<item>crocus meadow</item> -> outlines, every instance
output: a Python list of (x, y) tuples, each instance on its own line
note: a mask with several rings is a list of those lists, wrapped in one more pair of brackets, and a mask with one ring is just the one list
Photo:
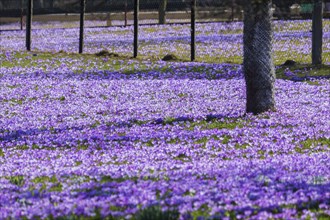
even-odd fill
[[(37, 51), (75, 50), (77, 42), (68, 36), (77, 34), (75, 29), (62, 30), (63, 39), (48, 38), (50, 33), (59, 34), (58, 30), (41, 30), (33, 32), (39, 34), (46, 33), (47, 41), (41, 39), (33, 43), (36, 52), (22, 53), (22, 32), (10, 31), (1, 33), (1, 46), (0, 92), (0, 219), (94, 218), (137, 219), (147, 210), (158, 210), (163, 213), (171, 213), (178, 219), (325, 219), (330, 216), (330, 107), (330, 79), (318, 79), (302, 82), (276, 79), (276, 111), (257, 115), (245, 114), (245, 85), (241, 65), (188, 62), (170, 62), (99, 57), (92, 55), (88, 57), (60, 53), (42, 54)], [(126, 41), (126, 32), (111, 41), (108, 29), (95, 28), (87, 31), (107, 36), (118, 50), (128, 50), (121, 41)], [(85, 50), (94, 53), (99, 46), (96, 39), (89, 39)], [(176, 36), (175, 26), (163, 26)], [(217, 30), (217, 23), (203, 27)], [(216, 47), (207, 51), (211, 55), (216, 53)], [(158, 54), (149, 47), (149, 54)], [(325, 46), (329, 52), (329, 37)], [(101, 42), (107, 38), (98, 36)], [(164, 39), (171, 41), (167, 34)]]
[[(242, 47), (243, 26), (243, 22), (234, 22), (228, 23), (225, 22), (221, 23), (198, 23), (196, 27), (196, 57), (199, 61), (241, 63), (243, 51)], [(190, 56), (190, 25), (173, 24), (171, 25), (144, 25), (139, 27), (139, 56), (146, 58), (156, 58), (160, 59), (167, 54), (174, 54), (181, 58), (189, 60)], [(274, 21), (274, 55), (275, 63), (281, 64), (290, 59), (300, 62), (307, 63), (311, 63), (311, 50), (312, 24), (311, 20), (304, 20), (300, 21)], [(32, 48), (34, 51), (53, 52), (57, 51), (74, 52), (78, 52), (79, 36), (79, 28), (77, 28), (77, 22), (51, 22), (47, 23), (33, 22), (32, 33)], [(122, 27), (118, 26), (112, 27), (98, 27), (99, 22), (95, 21), (89, 21), (85, 30), (85, 41), (84, 53), (96, 53), (103, 49), (125, 56), (133, 56), (133, 26)], [(2, 50), (11, 50), (20, 51), (25, 50), (25, 31), (17, 30), (15, 31), (5, 31), (1, 33), (1, 40)], [(330, 23), (329, 19), (324, 19), (323, 42), (323, 54), (328, 55), (323, 58), (325, 63), (330, 63), (329, 57), (330, 39)], [(4, 25), (0, 30), (12, 30), (14, 27), (19, 28), (18, 24)]]

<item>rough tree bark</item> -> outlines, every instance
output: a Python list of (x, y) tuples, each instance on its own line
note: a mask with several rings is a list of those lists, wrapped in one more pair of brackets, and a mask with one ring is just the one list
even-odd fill
[(167, 0), (160, 0), (159, 5), (159, 24), (165, 24), (166, 22), (166, 14)]
[(243, 69), (245, 78), (247, 99), (246, 106), (246, 112), (249, 113), (258, 114), (266, 111), (275, 110), (274, 86), (275, 78), (275, 71), (272, 52), (272, 36), (273, 32), (272, 27), (272, 12), (271, 10), (272, 0), (248, 0), (244, 6), (244, 33), (243, 40), (244, 54)]

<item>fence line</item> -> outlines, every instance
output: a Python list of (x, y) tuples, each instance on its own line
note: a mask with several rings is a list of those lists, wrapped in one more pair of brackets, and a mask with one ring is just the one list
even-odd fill
[[(312, 64), (318, 64), (322, 63), (322, 17), (323, 11), (322, 0), (314, 0), (313, 10), (312, 41)], [(196, 15), (197, 13), (196, 0), (190, 0), (190, 23), (191, 27), (190, 46), (191, 47), (190, 54), (191, 61), (194, 61), (196, 57)], [(134, 0), (134, 25), (133, 56), (135, 59), (138, 55), (139, 40), (138, 36), (139, 30), (139, 12), (140, 0)], [(33, 0), (28, 0), (26, 5), (27, 9), (26, 34), (26, 47), (27, 51), (31, 51), (31, 37), (33, 4)], [(84, 22), (85, 14), (86, 0), (80, 0), (80, 21), (79, 44), (79, 53), (83, 53), (84, 41)], [(127, 25), (127, 7), (125, 10), (125, 25)]]

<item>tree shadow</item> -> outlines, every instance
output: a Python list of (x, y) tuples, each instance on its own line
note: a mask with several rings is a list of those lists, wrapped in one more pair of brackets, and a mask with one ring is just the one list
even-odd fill
[[(278, 192), (282, 191), (295, 192), (300, 191), (306, 195), (310, 192), (320, 195), (321, 199), (314, 199), (310, 197), (308, 201), (298, 200), (296, 203), (287, 205), (274, 205), (258, 207), (254, 207), (248, 206), (235, 208), (236, 202), (231, 200), (233, 207), (231, 210), (220, 210), (220, 212), (213, 216), (212, 219), (222, 219), (229, 216), (234, 217), (239, 215), (244, 216), (248, 213), (251, 213), (251, 217), (260, 213), (264, 212), (275, 215), (283, 213), (285, 209), (290, 208), (290, 209), (294, 208), (297, 212), (301, 212), (304, 210), (312, 210), (317, 212), (320, 208), (320, 204), (325, 204), (330, 205), (330, 200), (327, 196), (330, 191), (330, 183), (324, 183), (310, 184), (305, 181), (288, 181), (280, 183), (285, 187), (277, 189)], [(131, 177), (115, 178), (107, 177), (92, 185), (88, 184), (71, 195), (76, 198), (87, 200), (95, 198), (106, 198), (116, 193), (116, 187), (128, 181), (136, 183), (140, 181), (147, 181), (142, 177)], [(107, 127), (118, 128), (122, 128), (131, 127), (135, 125), (144, 126), (149, 126), (153, 125), (162, 126), (170, 125), (176, 123), (181, 123), (192, 122), (198, 120), (212, 121), (215, 120), (221, 120), (229, 118), (235, 118), (225, 114), (210, 114), (205, 116), (202, 118), (196, 118), (185, 116), (174, 117), (169, 120), (168, 118), (155, 118), (145, 122), (133, 118), (122, 122), (115, 122), (101, 128), (102, 129), (107, 129)], [(75, 126), (58, 129), (33, 129), (9, 131), (0, 130), (0, 141), (11, 142), (18, 140), (24, 140), (24, 136), (36, 136), (53, 132), (63, 133), (70, 129), (76, 131), (82, 131), (91, 127), (87, 126)], [(55, 193), (61, 194), (61, 192), (39, 192), (38, 190), (22, 192), (18, 196), (18, 198), (25, 201), (32, 199), (39, 199), (48, 198), (50, 194)], [(140, 137), (127, 135), (129, 136), (122, 136), (112, 137), (112, 141), (133, 141)], [(257, 192), (255, 195), (252, 191), (248, 196), (252, 202), (257, 201), (262, 198), (262, 194)], [(260, 171), (259, 174), (269, 176), (277, 170), (274, 168), (265, 168)], [(183, 219), (193, 219), (192, 213), (186, 213)], [(257, 185), (261, 183), (255, 183), (257, 187), (261, 188), (265, 186)], [(146, 179), (153, 181), (162, 181), (158, 179)], [(257, 174), (253, 174), (250, 178), (254, 179)]]
[[(175, 61), (173, 62), (160, 61), (160, 57), (156, 66), (152, 65), (145, 65), (140, 69), (128, 69), (119, 71), (111, 70), (105, 70), (85, 71), (79, 72), (71, 71), (69, 66), (67, 71), (63, 72), (60, 68), (54, 70), (53, 72), (40, 70), (33, 72), (24, 72), (24, 74), (11, 74), (0, 76), (4, 79), (9, 78), (9, 79), (14, 78), (34, 80), (45, 79), (51, 79), (63, 81), (70, 79), (83, 80), (90, 81), (101, 80), (143, 80), (166, 79), (183, 80), (187, 79), (194, 80), (205, 79), (209, 80), (232, 79), (243, 79), (243, 74), (241, 65), (237, 64), (225, 64), (195, 63), (192, 66), (190, 62)], [(122, 59), (115, 57), (102, 57), (104, 59), (116, 61)], [(89, 54), (88, 56), (98, 56)], [(38, 56), (37, 51), (34, 55)], [(123, 58), (126, 60), (131, 60), (127, 58)], [(136, 59), (137, 63), (140, 59)]]
[[(208, 114), (203, 117), (198, 117), (184, 116), (170, 117), (156, 118), (145, 120), (145, 121), (134, 118), (129, 119), (125, 121), (115, 122), (108, 122), (95, 126), (91, 125), (77, 126), (69, 126), (62, 128), (49, 128), (45, 127), (39, 128), (32, 128), (24, 130), (20, 129), (16, 130), (0, 129), (0, 141), (4, 142), (23, 141), (29, 137), (42, 137), (49, 135), (49, 136), (66, 133), (68, 131), (72, 131), (77, 132), (87, 130), (97, 130), (102, 131), (113, 130), (121, 128), (130, 128), (134, 126), (143, 126), (147, 127), (152, 126), (169, 126), (180, 123), (191, 123), (197, 121), (204, 121), (208, 122), (218, 120), (227, 119), (231, 119), (244, 118), (245, 116), (234, 117), (228, 114)], [(106, 137), (110, 141), (139, 141), (141, 137), (134, 135), (128, 135), (116, 135)], [(96, 137), (89, 137), (87, 136), (83, 139), (86, 141), (91, 138), (92, 141), (96, 141), (100, 140)], [(142, 140), (146, 140), (145, 136)], [(148, 140), (152, 139), (150, 136)]]

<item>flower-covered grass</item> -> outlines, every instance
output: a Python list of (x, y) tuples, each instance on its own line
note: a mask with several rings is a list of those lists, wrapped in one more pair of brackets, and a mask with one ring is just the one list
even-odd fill
[[(168, 62), (128, 58), (123, 55), (119, 57), (101, 57), (91, 54), (80, 55), (54, 52), (59, 48), (49, 45), (51, 53), (32, 52), (26, 53), (14, 47), (12, 42), (1, 52), (0, 87), (0, 219), (101, 219), (314, 219), (328, 219), (330, 215), (330, 112), (329, 103), (330, 83), (328, 78), (303, 78), (308, 74), (313, 77), (313, 71), (320, 71), (318, 75), (326, 75), (328, 66), (310, 67), (300, 64), (294, 67), (277, 67), (276, 94), (277, 111), (256, 116), (245, 113), (245, 86), (241, 65), (191, 62)], [(298, 81), (293, 77), (300, 77), (303, 81)]]
[[(196, 61), (215, 63), (234, 63), (238, 64), (242, 63), (243, 47), (242, 43), (243, 33), (243, 22), (221, 23), (198, 23), (196, 27)], [(146, 59), (159, 60), (167, 54), (174, 54), (184, 60), (190, 60), (190, 25), (182, 24), (174, 24), (170, 25), (144, 25), (139, 27), (139, 57)], [(311, 63), (312, 32), (312, 24), (311, 20), (302, 20), (300, 21), (274, 21), (274, 58), (275, 64), (279, 65), (290, 59), (302, 63)], [(43, 24), (34, 21), (32, 31), (32, 48), (34, 51), (49, 52), (57, 52), (61, 51), (74, 53), (78, 52), (79, 38), (79, 28), (64, 28), (73, 25), (69, 22), (64, 23), (54, 22)], [(122, 56), (129, 57), (133, 56), (133, 26), (124, 27), (116, 26), (114, 27), (87, 27), (85, 30), (85, 53), (96, 53), (103, 49), (116, 53)], [(1, 34), (1, 49), (7, 51), (13, 50), (18, 51), (25, 51), (25, 31), (17, 30), (15, 31), (3, 31)], [(330, 23), (329, 19), (324, 19), (323, 24), (323, 59), (324, 63), (330, 63)], [(2, 29), (11, 29), (9, 25), (5, 25)], [(92, 22), (88, 22), (90, 26), (93, 26)], [(16, 23), (11, 26), (18, 26)], [(97, 20), (94, 25), (97, 26)]]

